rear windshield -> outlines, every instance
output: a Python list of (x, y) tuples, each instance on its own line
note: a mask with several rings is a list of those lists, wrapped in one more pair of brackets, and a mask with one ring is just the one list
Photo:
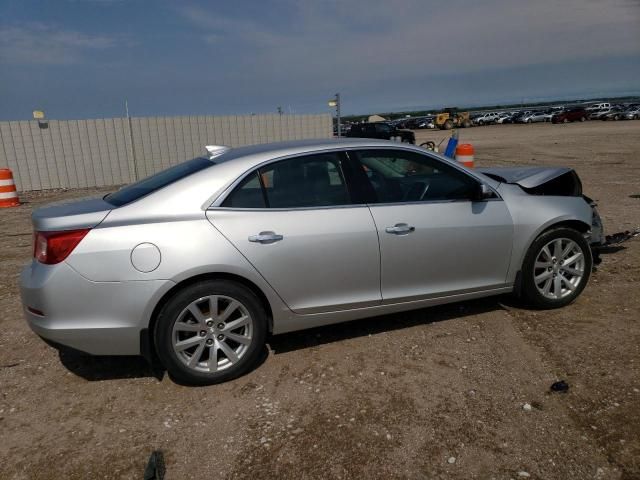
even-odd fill
[(104, 197), (105, 201), (116, 207), (122, 206), (137, 200), (174, 182), (206, 168), (213, 166), (214, 162), (205, 157), (198, 157), (169, 168), (137, 182), (124, 187), (121, 189)]

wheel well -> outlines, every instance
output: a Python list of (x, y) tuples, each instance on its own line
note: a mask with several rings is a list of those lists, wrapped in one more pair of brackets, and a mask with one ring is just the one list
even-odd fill
[[(254, 293), (264, 308), (268, 319), (268, 332), (272, 333), (273, 316), (270, 304), (266, 296), (256, 284), (245, 278), (238, 275), (226, 273), (205, 273), (181, 281), (164, 294), (155, 307), (153, 311), (149, 323), (149, 327), (141, 331), (141, 336), (147, 338), (141, 338), (141, 344), (147, 349), (155, 350), (153, 338), (155, 326), (159, 313), (169, 300), (179, 291), (188, 286), (201, 281), (208, 280), (228, 280), (242, 285)], [(155, 352), (142, 352), (146, 356)]]
[(539, 233), (531, 242), (527, 247), (523, 256), (520, 268), (516, 274), (516, 278), (514, 284), (514, 289), (518, 292), (521, 288), (522, 277), (521, 272), (527, 253), (537, 238), (544, 233), (553, 229), (565, 227), (566, 228), (570, 228), (578, 231), (581, 233), (585, 233), (589, 231), (591, 227), (584, 222), (577, 220), (565, 220), (551, 225)]
[(563, 227), (570, 228), (578, 231), (582, 233), (588, 232), (591, 228), (591, 226), (582, 221), (576, 220), (566, 220), (549, 226), (545, 230), (541, 232), (541, 234), (548, 231), (552, 229)]

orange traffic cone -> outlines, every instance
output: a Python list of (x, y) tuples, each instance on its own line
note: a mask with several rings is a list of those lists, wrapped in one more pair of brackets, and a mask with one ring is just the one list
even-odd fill
[(11, 170), (3, 168), (4, 169), (0, 169), (0, 208), (18, 206), (20, 204), (15, 184)]
[(474, 147), (470, 144), (459, 144), (456, 149), (456, 160), (463, 165), (469, 168), (474, 168)]

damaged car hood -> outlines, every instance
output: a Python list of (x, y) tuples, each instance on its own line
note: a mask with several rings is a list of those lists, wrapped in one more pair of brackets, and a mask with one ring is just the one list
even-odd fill
[(494, 179), (503, 183), (516, 184), (526, 189), (535, 188), (574, 170), (567, 167), (492, 167), (490, 168), (477, 168), (478, 171)]

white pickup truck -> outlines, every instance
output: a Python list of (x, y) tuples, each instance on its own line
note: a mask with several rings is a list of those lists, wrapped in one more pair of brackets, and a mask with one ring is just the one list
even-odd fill
[(598, 103), (592, 105), (585, 109), (589, 112), (602, 110), (603, 111), (611, 108), (611, 104), (609, 103)]

